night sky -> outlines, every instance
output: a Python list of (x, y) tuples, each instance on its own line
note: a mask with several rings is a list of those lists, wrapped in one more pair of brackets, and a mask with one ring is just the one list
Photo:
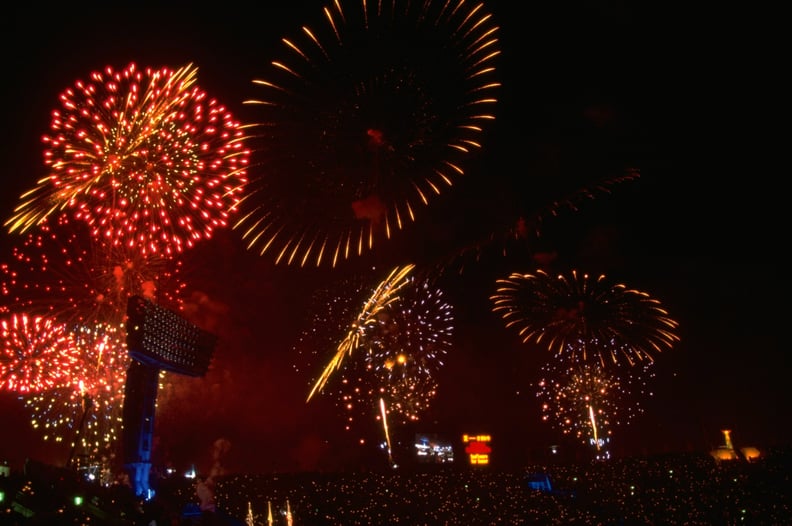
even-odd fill
[[(314, 313), (323, 307), (313, 299), (317, 294), (344, 296), (346, 279), (363, 276), (374, 283), (392, 267), (414, 262), (425, 269), (450, 260), (465, 263), (465, 272), (444, 274), (442, 285), (455, 313), (454, 345), (438, 378), (440, 385), (430, 416), (402, 437), (409, 442), (414, 431), (436, 432), (457, 443), (462, 433), (490, 433), (498, 463), (534, 461), (559, 440), (558, 432), (541, 422), (534, 389), (539, 367), (551, 357), (546, 351), (522, 344), (490, 308), (496, 279), (535, 269), (540, 256), (554, 256), (546, 269), (603, 274), (656, 297), (680, 325), (678, 345), (657, 357), (654, 396), (644, 402), (646, 409), (630, 426), (614, 430), (615, 455), (708, 450), (722, 443), (720, 429), (731, 429), (735, 445), (769, 446), (789, 443), (787, 365), (780, 342), (788, 275), (781, 272), (780, 175), (765, 169), (753, 110), (760, 101), (733, 81), (742, 69), (739, 57), (691, 13), (675, 13), (608, 1), (567, 8), (502, 1), (489, 3), (500, 30), (502, 86), (495, 121), (464, 180), (429, 205), (420, 219), (364, 255), (333, 269), (275, 265), (272, 255), (248, 252), (236, 231), (223, 231), (183, 255), (189, 287), (186, 316), (197, 325), (220, 336), (212, 365), (204, 378), (175, 378), (157, 413), (155, 459), (207, 471), (220, 464), (230, 472), (357, 467), (372, 455), (344, 431), (331, 400), (319, 398), (306, 403), (310, 377), (323, 362), (295, 350)], [(198, 66), (198, 86), (221, 101), (243, 122), (256, 121), (255, 109), (241, 103), (255, 91), (251, 81), (281, 51), (279, 40), (320, 16), (321, 2), (270, 3), (254, 12), (233, 2), (210, 9), (191, 6), (50, 8), (7, 12), (2, 37), (3, 69), (0, 155), (4, 169), (1, 208), (9, 216), (19, 195), (46, 175), (40, 140), (61, 90), (103, 66)], [(542, 223), (542, 237), (501, 257), (481, 240), (499, 237), (521, 217), (530, 217), (577, 190), (629, 169), (640, 171), (640, 178), (619, 184)], [(0, 457), (17, 465), (28, 456), (63, 465), (69, 451), (41, 443), (12, 393), (1, 393), (4, 432), (0, 434)], [(8, 255), (17, 238), (4, 231), (0, 246)]]

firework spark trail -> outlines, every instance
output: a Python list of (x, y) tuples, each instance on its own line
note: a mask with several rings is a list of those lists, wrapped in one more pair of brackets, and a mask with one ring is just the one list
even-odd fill
[[(497, 292), (491, 296), (494, 312), (501, 314), (507, 328), (516, 328), (524, 344), (531, 342), (544, 347), (557, 355), (567, 352), (579, 353), (583, 362), (593, 358), (603, 365), (617, 362), (621, 359), (633, 363), (653, 360), (654, 355), (672, 347), (679, 339), (676, 333), (678, 325), (656, 299), (644, 292), (628, 288), (622, 284), (609, 284), (604, 274), (594, 278), (574, 270), (568, 275), (553, 276), (539, 270), (532, 274), (512, 273), (508, 278), (497, 280)], [(597, 341), (599, 345), (588, 345)]]
[(61, 108), (53, 111), (49, 135), (44, 135), (45, 151), (44, 160), (50, 171), (34, 188), (23, 194), (13, 214), (4, 224), (10, 232), (25, 232), (54, 215), (68, 214), (90, 226), (92, 236), (100, 243), (134, 248), (143, 254), (160, 253), (170, 255), (181, 252), (199, 240), (210, 238), (216, 229), (227, 226), (229, 215), (244, 189), (249, 155), (240, 125), (225, 108), (196, 86), (197, 69), (191, 64), (173, 71), (167, 68), (140, 70), (133, 62), (119, 72), (109, 67), (91, 74), (88, 81), (79, 80), (60, 95)]
[(389, 462), (392, 466), (394, 464), (392, 454), (392, 448), (390, 436), (387, 419), (387, 414), (385, 402), (383, 398), (380, 398), (379, 401), (380, 413), (385, 437), (387, 446), (387, 453)]
[(600, 445), (598, 435), (596, 420), (594, 410), (592, 405), (588, 406), (589, 417), (591, 424), (594, 442), (596, 446), (597, 450), (600, 450)]
[(378, 285), (366, 302), (344, 338), (338, 346), (334, 355), (325, 368), (309, 393), (306, 402), (310, 401), (314, 395), (322, 390), (333, 373), (340, 368), (344, 358), (352, 354), (358, 347), (362, 336), (368, 329), (377, 323), (376, 315), (390, 303), (396, 300), (401, 289), (408, 283), (407, 277), (414, 268), (414, 265), (408, 265), (401, 268), (397, 267)]
[[(251, 176), (249, 190), (239, 204), (240, 218), (233, 226), (247, 243), (248, 249), (273, 254), (276, 263), (303, 265), (336, 264), (373, 248), (377, 239), (390, 239), (392, 233), (415, 221), (417, 212), (464, 174), (468, 160), (482, 147), (482, 139), (494, 118), (498, 87), (496, 64), (500, 53), (497, 27), (482, 4), (469, 4), (461, 0), (414, 2), (398, 0), (388, 3), (335, 1), (324, 10), (325, 20), (317, 29), (304, 26), (301, 34), (283, 40), (286, 56), (269, 64), (266, 77), (252, 81), (263, 95), (245, 103), (255, 105), (261, 116), (254, 129), (261, 146), (256, 149), (263, 159), (261, 175)], [(312, 214), (293, 214), (295, 208), (311, 210)]]

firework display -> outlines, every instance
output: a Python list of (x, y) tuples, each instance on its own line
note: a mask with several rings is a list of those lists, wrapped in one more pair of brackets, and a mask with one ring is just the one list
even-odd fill
[(53, 215), (67, 214), (88, 224), (92, 235), (100, 244), (133, 248), (143, 254), (175, 254), (212, 235), (215, 230), (227, 225), (229, 214), (244, 188), (249, 154), (240, 125), (225, 107), (196, 86), (197, 68), (191, 65), (176, 69), (140, 69), (133, 63), (118, 71), (109, 66), (90, 75), (88, 80), (79, 80), (59, 96), (60, 107), (53, 111), (49, 133), (42, 137), (45, 145), (44, 163), (50, 171), (35, 187), (22, 195), (19, 204), (5, 224), (10, 232), (25, 232)]
[(635, 417), (643, 412), (642, 401), (652, 396), (650, 384), (654, 377), (653, 362), (646, 362), (637, 367), (621, 364), (605, 367), (598, 363), (585, 363), (575, 360), (553, 360), (541, 368), (542, 377), (537, 386), (537, 397), (541, 403), (542, 420), (561, 431), (563, 435), (572, 437), (578, 441), (593, 448), (597, 459), (609, 458), (609, 449), (615, 428), (628, 425)]
[[(606, 460), (620, 431), (644, 413), (659, 364), (676, 354), (680, 326), (659, 300), (639, 288), (655, 279), (683, 313), (693, 276), (664, 273), (670, 260), (655, 258), (649, 232), (672, 236), (657, 217), (625, 226), (643, 206), (641, 188), (611, 212), (598, 206), (630, 182), (648, 183), (653, 205), (667, 180), (657, 166), (643, 174), (629, 163), (647, 160), (657, 135), (631, 113), (654, 118), (629, 92), (634, 80), (617, 62), (596, 63), (594, 49), (539, 58), (526, 48), (547, 41), (539, 29), (550, 12), (470, 0), (331, 0), (311, 14), (305, 5), (273, 10), (265, 24), (228, 9), (220, 25), (192, 25), (188, 37), (173, 28), (196, 20), (174, 9), (160, 14), (156, 39), (147, 33), (125, 47), (144, 56), (182, 57), (168, 66), (123, 60), (115, 66), (94, 65), (72, 84), (71, 65), (36, 71), (38, 95), (56, 85), (52, 105), (29, 102), (24, 128), (7, 127), (21, 145), (39, 106), (46, 112), (31, 163), (9, 158), (9, 173), (41, 172), (18, 190), (9, 191), (3, 226), (7, 249), (0, 259), (0, 392), (14, 408), (15, 428), (44, 441), (40, 450), (72, 449), (67, 468), (122, 467), (137, 496), (151, 495), (146, 481), (189, 462), (207, 485), (226, 469), (327, 470), (379, 460), (363, 450), (378, 441), (394, 469), (408, 437), (464, 431), (501, 436), (491, 469), (513, 465), (551, 434)], [(212, 85), (239, 95), (240, 84), (249, 91), (237, 101), (248, 119), (202, 89)], [(624, 267), (647, 281), (627, 286), (593, 270)], [(233, 454), (199, 449), (219, 433), (240, 444)], [(577, 92), (579, 80), (598, 67), (602, 76), (594, 93)], [(696, 292), (703, 303), (724, 286), (720, 275)], [(281, 32), (282, 21), (308, 15), (292, 32)], [(505, 25), (512, 15), (530, 13), (530, 24)], [(164, 433), (151, 426), (155, 412), (166, 417)], [(204, 83), (193, 60), (213, 66)], [(579, 233), (574, 214), (593, 209)], [(591, 274), (572, 269), (582, 261), (594, 262)], [(192, 325), (188, 318), (218, 330), (219, 337)], [(221, 53), (242, 45), (236, 56), (222, 58)], [(304, 313), (306, 325), (290, 332)], [(207, 349), (221, 343), (216, 359)]]
[(350, 355), (361, 346), (361, 340), (367, 333), (369, 329), (377, 324), (377, 316), (392, 302), (397, 300), (400, 289), (408, 284), (408, 278), (415, 265), (394, 268), (385, 279), (381, 281), (364, 303), (346, 334), (338, 345), (332, 358), (327, 364), (308, 395), (307, 402), (317, 393), (321, 392), (331, 375), (340, 368), (346, 357)]
[(13, 314), (0, 321), (0, 389), (22, 393), (35, 393), (66, 385), (69, 380), (69, 372), (75, 365), (79, 358), (71, 335), (63, 325), (54, 323), (52, 319), (22, 314)]
[[(321, 316), (327, 326), (336, 327), (341, 313), (354, 320), (345, 336), (328, 337), (329, 332), (313, 323), (302, 343), (317, 353), (334, 348), (332, 359), (325, 367), (319, 380), (314, 382), (308, 399), (321, 392), (333, 399), (343, 416), (345, 429), (352, 430), (359, 419), (369, 422), (382, 420), (383, 410), (391, 424), (402, 424), (418, 421), (429, 409), (438, 389), (436, 374), (443, 366), (445, 357), (450, 349), (453, 332), (453, 309), (446, 301), (441, 291), (424, 279), (419, 279), (411, 274), (414, 267), (395, 268), (375, 289), (357, 313), (348, 307), (341, 309), (334, 306), (332, 316)], [(324, 334), (320, 341), (317, 334)]]
[(85, 226), (62, 217), (53, 223), (47, 219), (36, 231), (26, 234), (22, 245), (13, 248), (9, 262), (0, 264), (0, 312), (22, 312), (55, 318), (62, 323), (73, 324), (88, 322), (99, 322), (120, 325), (126, 312), (128, 298), (134, 294), (156, 299), (167, 304), (179, 305), (185, 284), (179, 278), (182, 261), (155, 255), (144, 255), (135, 250), (127, 250), (125, 246), (99, 247), (94, 244)]
[(617, 363), (621, 358), (630, 363), (652, 360), (655, 354), (671, 348), (679, 339), (676, 333), (678, 325), (661, 306), (660, 302), (644, 292), (628, 288), (622, 284), (610, 284), (604, 275), (594, 277), (573, 270), (567, 275), (552, 276), (544, 271), (539, 270), (532, 274), (513, 273), (507, 278), (497, 280), (497, 292), (491, 296), (494, 312), (501, 314), (508, 328), (516, 328), (524, 344), (531, 342), (548, 349), (557, 355), (576, 354), (583, 361), (597, 361), (602, 365)]
[(25, 406), (31, 414), (31, 425), (41, 433), (44, 441), (64, 442), (70, 444), (82, 458), (81, 462), (92, 462), (110, 454), (117, 443), (122, 424), (121, 414), (124, 394), (124, 385), (129, 359), (124, 341), (124, 331), (116, 327), (104, 324), (74, 326), (70, 332), (80, 358), (63, 373), (68, 376), (68, 385), (23, 397)]
[(379, 419), (379, 407), (383, 405), (392, 425), (418, 421), (429, 409), (438, 389), (436, 374), (442, 367), (451, 343), (453, 331), (453, 314), (451, 306), (444, 300), (441, 291), (411, 278), (410, 284), (399, 293), (398, 298), (376, 314), (376, 322), (368, 326), (361, 338), (356, 354), (349, 358), (338, 373), (339, 378), (329, 386), (346, 418), (346, 428), (350, 430), (358, 417)]
[(324, 9), (325, 20), (316, 28), (303, 27), (302, 33), (284, 40), (285, 57), (271, 62), (262, 78), (252, 81), (261, 94), (257, 99), (246, 101), (259, 111), (254, 134), (259, 140), (256, 150), (261, 156), (258, 172), (250, 177), (249, 189), (239, 206), (241, 214), (233, 229), (239, 230), (249, 250), (271, 254), (277, 263), (331, 265), (363, 253), (416, 219), (417, 210), (465, 174), (467, 160), (482, 146), (482, 137), (493, 120), (498, 87), (496, 64), (499, 53), (498, 29), (481, 3), (430, 1), (419, 3), (398, 0), (394, 2), (334, 2)]

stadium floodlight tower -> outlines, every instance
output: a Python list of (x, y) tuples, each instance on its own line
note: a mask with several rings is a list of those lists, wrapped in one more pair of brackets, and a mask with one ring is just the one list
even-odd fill
[(148, 499), (152, 494), (149, 483), (151, 464), (151, 453), (158, 382), (160, 370), (195, 377), (203, 376), (208, 369), (217, 340), (216, 336), (197, 327), (175, 313), (139, 296), (131, 296), (127, 304), (126, 343), (131, 360), (127, 372), (123, 410), (123, 433), (122, 437), (125, 468), (130, 477), (136, 496)]

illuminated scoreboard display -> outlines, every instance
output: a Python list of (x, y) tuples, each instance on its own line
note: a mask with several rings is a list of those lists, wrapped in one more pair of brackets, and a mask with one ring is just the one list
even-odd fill
[(464, 434), (462, 438), (463, 443), (466, 444), (465, 451), (468, 455), (469, 461), (471, 465), (485, 465), (489, 464), (489, 457), (492, 450), (490, 446), (491, 439), (491, 435), (472, 435)]

